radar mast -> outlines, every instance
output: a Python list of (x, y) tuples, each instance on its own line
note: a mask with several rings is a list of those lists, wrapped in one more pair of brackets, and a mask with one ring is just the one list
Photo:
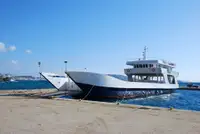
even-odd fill
[(147, 60), (146, 59), (147, 47), (145, 45), (143, 53), (143, 60)]

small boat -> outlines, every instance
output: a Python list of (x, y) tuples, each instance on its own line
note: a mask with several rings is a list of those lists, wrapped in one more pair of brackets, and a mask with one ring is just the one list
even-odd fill
[(11, 76), (9, 75), (0, 75), (0, 82), (9, 82), (13, 80)]
[(154, 95), (169, 94), (173, 92), (174, 90), (179, 88), (177, 78), (179, 73), (172, 70), (175, 68), (175, 64), (164, 60), (147, 60), (146, 57), (146, 46), (143, 55), (143, 60), (127, 61), (126, 64), (133, 67), (125, 69), (123, 70), (127, 77), (127, 81), (112, 76), (107, 74), (103, 74), (91, 72), (81, 71), (71, 71), (65, 72), (70, 78), (83, 92), (81, 97), (85, 97), (91, 99), (120, 98), (128, 99), (129, 98), (135, 98), (146, 97)]
[(71, 79), (70, 81), (70, 78), (65, 75), (61, 75), (53, 73), (41, 72), (40, 75), (44, 77), (48, 82), (60, 92), (65, 93), (62, 91), (66, 91), (68, 94), (69, 95), (73, 95), (71, 96), (75, 95), (75, 96), (79, 95), (82, 91)]
[(11, 77), (10, 82), (18, 82), (13, 78), (12, 79)]
[(192, 83), (188, 83), (187, 86), (189, 88), (199, 88), (199, 86)]

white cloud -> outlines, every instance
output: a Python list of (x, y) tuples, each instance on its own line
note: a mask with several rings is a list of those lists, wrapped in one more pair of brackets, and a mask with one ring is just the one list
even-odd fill
[(12, 60), (11, 63), (16, 65), (18, 62), (17, 60)]
[(16, 46), (13, 45), (8, 47), (8, 49), (4, 43), (0, 42), (0, 52), (14, 51), (16, 50)]
[(27, 54), (31, 54), (32, 52), (32, 51), (28, 49), (25, 51)]
[(16, 46), (12, 45), (14, 46), (9, 46), (7, 49), (10, 51), (15, 51), (16, 50)]
[(6, 48), (4, 43), (0, 42), (0, 52), (6, 52)]

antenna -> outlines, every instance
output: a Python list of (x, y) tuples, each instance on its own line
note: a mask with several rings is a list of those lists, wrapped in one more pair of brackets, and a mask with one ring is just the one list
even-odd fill
[(146, 56), (147, 48), (145, 45), (143, 53), (143, 60), (146, 60)]

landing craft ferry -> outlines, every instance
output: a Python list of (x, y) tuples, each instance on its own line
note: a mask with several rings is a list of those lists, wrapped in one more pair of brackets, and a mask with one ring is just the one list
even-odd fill
[(178, 73), (172, 70), (175, 68), (175, 64), (173, 63), (162, 60), (146, 60), (146, 47), (143, 53), (143, 59), (134, 61), (127, 61), (125, 65), (133, 66), (130, 68), (124, 69), (124, 73), (125, 73), (128, 79), (127, 81), (119, 79), (109, 75), (83, 71), (71, 71), (65, 72), (76, 84), (82, 91), (82, 93), (79, 97), (85, 97), (93, 99), (116, 98), (134, 98), (145, 97), (155, 95), (167, 94), (172, 93), (175, 89), (180, 88), (177, 81)]

